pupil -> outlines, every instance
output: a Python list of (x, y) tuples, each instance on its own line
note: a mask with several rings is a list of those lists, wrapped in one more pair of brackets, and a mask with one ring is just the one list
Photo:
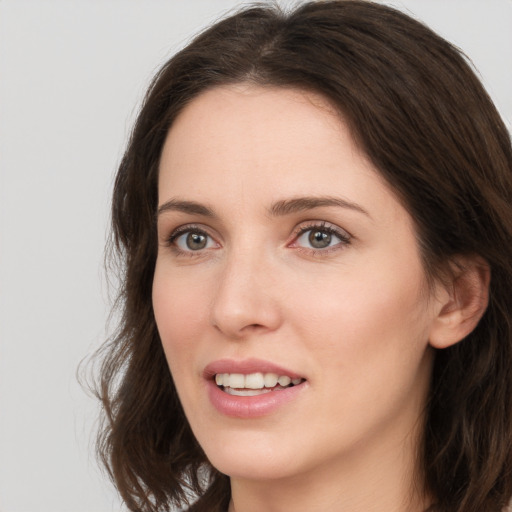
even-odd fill
[(186, 244), (188, 248), (192, 250), (196, 250), (203, 249), (206, 245), (206, 236), (196, 233), (189, 233), (186, 240)]
[(321, 231), (312, 231), (309, 236), (309, 240), (312, 246), (316, 248), (324, 248), (329, 246), (331, 241), (331, 234)]

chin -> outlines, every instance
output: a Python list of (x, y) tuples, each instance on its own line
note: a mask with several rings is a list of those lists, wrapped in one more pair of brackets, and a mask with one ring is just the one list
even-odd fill
[(224, 440), (215, 442), (212, 446), (202, 446), (211, 464), (220, 472), (234, 478), (258, 480), (280, 479), (290, 477), (298, 470), (297, 461), (298, 446), (294, 449), (274, 440), (262, 439), (263, 435), (260, 433), (259, 440), (249, 435), (240, 442), (240, 438), (245, 437), (245, 433), (241, 434), (230, 434), (231, 441)]

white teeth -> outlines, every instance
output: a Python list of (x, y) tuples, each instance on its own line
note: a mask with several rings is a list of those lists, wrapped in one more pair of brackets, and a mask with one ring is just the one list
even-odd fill
[(228, 386), (232, 388), (245, 388), (245, 376), (242, 374), (230, 374), (229, 377), (229, 382), (228, 384), (224, 383), (224, 386)]
[(274, 387), (277, 385), (279, 376), (277, 374), (273, 373), (268, 373), (264, 375), (264, 383), (265, 387), (269, 388)]
[(253, 374), (249, 374), (245, 376), (245, 388), (254, 389), (260, 389), (264, 387), (264, 377), (262, 373), (255, 373)]
[(228, 394), (238, 396), (255, 396), (272, 392), (272, 390), (263, 388), (264, 389), (236, 389), (229, 387), (228, 387), (223, 390)]
[(288, 386), (291, 382), (291, 378), (287, 376), (280, 376), (278, 380), (279, 385), (280, 385), (284, 387)]
[[(278, 385), (284, 388), (291, 384), (296, 385), (300, 384), (304, 380), (301, 378), (294, 378), (284, 375), (280, 376), (274, 373), (264, 373), (258, 372), (245, 375), (243, 374), (232, 374), (224, 373), (215, 375), (215, 381), (217, 385), (226, 388), (241, 390), (245, 389), (254, 390), (265, 390), (265, 388), (274, 388)], [(246, 394), (243, 396), (254, 396)]]

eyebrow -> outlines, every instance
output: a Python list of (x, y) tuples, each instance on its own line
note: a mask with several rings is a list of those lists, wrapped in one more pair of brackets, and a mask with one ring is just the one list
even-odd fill
[(358, 204), (346, 200), (338, 197), (328, 196), (312, 196), (308, 197), (300, 197), (277, 201), (271, 207), (268, 212), (273, 216), (282, 216), (322, 207), (330, 207), (334, 206), (353, 210), (361, 213), (371, 218), (371, 216), (368, 211)]
[[(322, 207), (339, 207), (353, 210), (371, 217), (367, 210), (357, 204), (338, 197), (328, 196), (307, 196), (280, 200), (274, 203), (268, 210), (269, 214), (274, 217), (288, 215)], [(160, 206), (157, 211), (157, 216), (169, 211), (176, 211), (188, 214), (204, 216), (210, 218), (215, 218), (216, 216), (213, 209), (203, 204), (192, 201), (171, 199)]]
[(216, 216), (212, 209), (202, 204), (196, 202), (183, 200), (171, 199), (160, 206), (157, 211), (157, 216), (158, 216), (165, 212), (172, 211), (176, 211), (180, 212), (194, 215), (198, 215), (212, 218)]

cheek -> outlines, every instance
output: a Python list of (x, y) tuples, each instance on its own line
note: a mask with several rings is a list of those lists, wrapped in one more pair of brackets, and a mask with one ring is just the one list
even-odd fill
[(195, 415), (189, 405), (198, 403), (196, 385), (198, 373), (197, 366), (197, 359), (203, 349), (200, 341), (201, 335), (204, 331), (204, 322), (205, 314), (202, 287), (195, 287), (189, 282), (184, 282), (177, 279), (175, 273), (159, 266), (157, 261), (153, 286), (153, 309), (158, 330), (167, 362), (181, 402), (184, 407), (187, 418)]
[(417, 258), (392, 258), (387, 260), (383, 256), (371, 265), (361, 261), (359, 265), (345, 268), (335, 274), (335, 278), (301, 280), (301, 286), (289, 292), (288, 315), (294, 317), (295, 327), (301, 330), (299, 337), (308, 340), (319, 356), (323, 355), (331, 365), (336, 362), (340, 368), (355, 364), (368, 365), (372, 361), (377, 365), (380, 360), (391, 359), (402, 360), (409, 357), (420, 358), (427, 344), (431, 313), (426, 295), (423, 270)]
[(172, 372), (174, 376), (183, 363), (193, 357), (194, 353), (193, 348), (197, 345), (198, 335), (204, 328), (205, 310), (204, 290), (202, 286), (196, 287), (188, 281), (179, 279), (172, 273), (157, 264), (153, 285), (153, 306), (156, 322), (165, 353)]
[[(399, 417), (415, 417), (417, 405), (423, 402), (430, 377), (430, 360), (427, 353), (428, 341), (428, 328), (431, 317), (428, 301), (423, 294), (423, 274), (420, 267), (418, 272), (407, 271), (389, 274), (391, 267), (382, 267), (359, 274), (357, 278), (349, 272), (319, 293), (307, 285), (301, 294), (295, 294), (295, 301), (290, 303), (289, 314), (295, 314), (295, 339), (302, 340), (312, 361), (311, 385), (322, 392), (317, 395), (318, 410), (328, 411), (335, 431), (343, 425), (342, 431), (355, 438), (371, 424), (394, 421)], [(410, 416), (404, 416), (406, 408), (411, 406)], [(346, 424), (347, 413), (354, 420)]]

